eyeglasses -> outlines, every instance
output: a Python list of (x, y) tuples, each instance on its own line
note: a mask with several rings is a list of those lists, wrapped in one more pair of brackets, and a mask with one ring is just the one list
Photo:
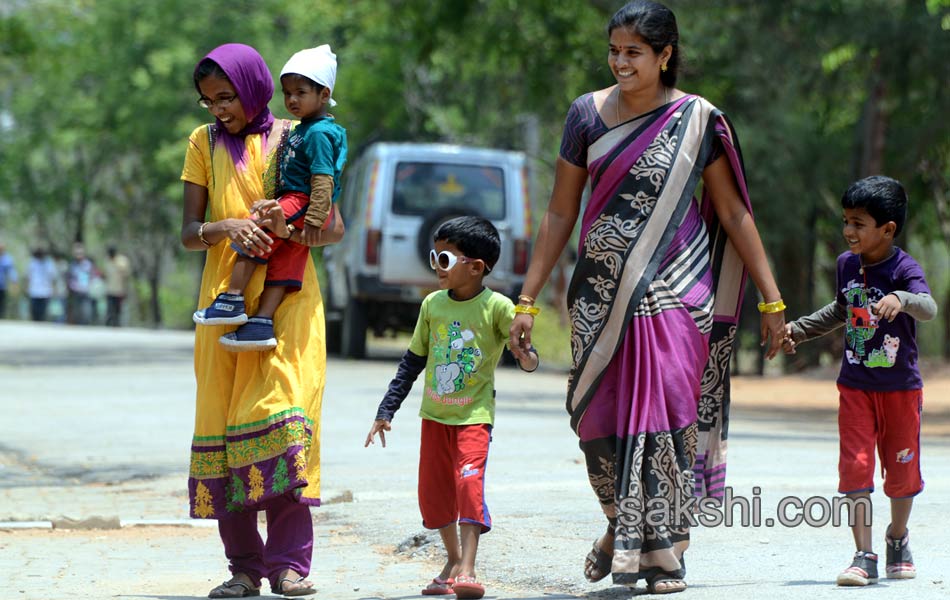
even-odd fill
[(214, 100), (205, 97), (201, 97), (196, 101), (199, 106), (206, 109), (211, 109), (216, 107), (224, 109), (228, 107), (232, 102), (238, 98), (237, 94), (227, 98), (221, 98)]
[[(430, 251), (430, 266), (433, 270), (440, 269), (447, 271), (453, 269), (457, 262), (466, 263), (471, 263), (481, 259), (474, 259), (463, 256), (457, 256), (447, 251), (442, 251), (437, 254), (434, 249)], [(486, 272), (490, 272), (490, 269), (486, 263)]]

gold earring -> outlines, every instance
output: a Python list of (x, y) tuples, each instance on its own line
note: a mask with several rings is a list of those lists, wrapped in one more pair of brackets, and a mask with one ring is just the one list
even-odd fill
[(661, 65), (661, 71), (665, 73), (668, 69), (667, 65), (665, 63)]

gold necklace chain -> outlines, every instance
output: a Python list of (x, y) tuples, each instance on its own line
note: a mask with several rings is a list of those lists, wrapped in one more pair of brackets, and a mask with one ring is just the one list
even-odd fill
[[(615, 98), (616, 120), (616, 124), (618, 125), (622, 123), (621, 118), (621, 113), (620, 109), (621, 101), (621, 94), (619, 84), (616, 88), (617, 93)], [(669, 103), (669, 94), (670, 88), (664, 85), (664, 105)]]

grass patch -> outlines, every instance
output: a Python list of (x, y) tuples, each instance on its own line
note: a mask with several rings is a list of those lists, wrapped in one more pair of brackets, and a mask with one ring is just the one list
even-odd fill
[(559, 321), (559, 316), (556, 307), (546, 304), (540, 304), (541, 312), (535, 319), (535, 323), (532, 332), (532, 342), (538, 352), (542, 365), (547, 369), (554, 369), (569, 370), (571, 365), (570, 328), (569, 324), (562, 325)]

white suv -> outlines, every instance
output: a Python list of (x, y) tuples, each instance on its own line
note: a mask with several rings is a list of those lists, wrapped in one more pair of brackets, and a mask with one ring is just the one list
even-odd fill
[(412, 331), (423, 298), (438, 287), (437, 277), (428, 264), (434, 231), (446, 220), (461, 215), (479, 215), (493, 221), (501, 236), (501, 256), (485, 283), (489, 287), (514, 298), (520, 290), (527, 267), (531, 234), (531, 217), (525, 156), (518, 152), (439, 144), (375, 143), (347, 167), (341, 209), (347, 230), (343, 243), (325, 248), (324, 259), (328, 276), (325, 296), (328, 351), (356, 358), (365, 356), (366, 332)]

